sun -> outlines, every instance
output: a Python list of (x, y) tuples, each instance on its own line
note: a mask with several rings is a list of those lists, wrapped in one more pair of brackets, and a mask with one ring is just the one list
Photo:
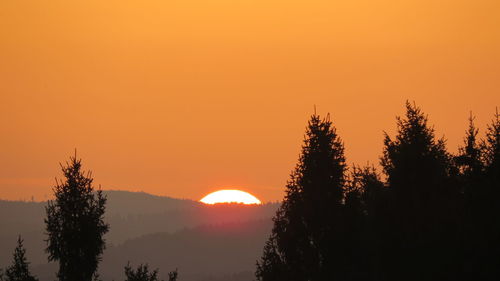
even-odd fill
[(207, 204), (226, 203), (232, 203), (253, 204), (261, 204), (261, 201), (254, 196), (247, 192), (239, 190), (232, 189), (232, 190), (227, 189), (225, 190), (219, 190), (211, 193), (202, 198), (200, 202)]

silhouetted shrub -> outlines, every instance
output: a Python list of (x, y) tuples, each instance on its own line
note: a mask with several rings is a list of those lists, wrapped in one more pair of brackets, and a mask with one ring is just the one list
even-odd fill
[[(157, 269), (150, 271), (148, 264), (140, 264), (135, 270), (131, 267), (129, 263), (124, 267), (126, 277), (126, 281), (159, 281), (158, 276), (158, 269)], [(178, 276), (178, 274), (177, 270), (173, 270), (175, 271), (169, 272), (169, 281), (176, 281)]]

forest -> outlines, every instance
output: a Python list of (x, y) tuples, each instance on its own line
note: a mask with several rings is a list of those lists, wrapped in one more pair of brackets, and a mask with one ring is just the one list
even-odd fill
[[(262, 249), (262, 254), (255, 266), (255, 280), (260, 281), (309, 281), (332, 280), (348, 281), (443, 280), (498, 280), (500, 276), (500, 197), (500, 115), (497, 110), (481, 138), (471, 113), (468, 123), (464, 120), (464, 139), (457, 153), (449, 152), (444, 138), (438, 138), (425, 113), (414, 103), (407, 102), (405, 115), (397, 118), (397, 131), (395, 136), (385, 135), (380, 163), (370, 166), (348, 165), (344, 152), (344, 143), (329, 115), (323, 118), (314, 113), (308, 121), (299, 159), (285, 186), (285, 196), (274, 216), (272, 229)], [(75, 156), (61, 166), (64, 179), (56, 181), (53, 200), (49, 200), (45, 208), (46, 253), (48, 260), (58, 263), (57, 279), (61, 281), (81, 281), (100, 280), (99, 264), (106, 247), (105, 234), (114, 226), (105, 220), (107, 198), (100, 189), (94, 187), (92, 173), (83, 171), (81, 160)], [(31, 272), (22, 237), (19, 237), (10, 265), (0, 272), (0, 281), (30, 281), (39, 280)], [(159, 281), (158, 270), (145, 264), (123, 264), (124, 281)], [(174, 268), (166, 268), (169, 281), (182, 280), (182, 271)]]

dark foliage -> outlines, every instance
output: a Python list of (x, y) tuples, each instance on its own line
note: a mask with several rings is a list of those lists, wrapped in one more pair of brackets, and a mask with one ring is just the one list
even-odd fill
[(257, 264), (256, 276), (258, 281), (277, 280), (413, 280), (417, 281), (434, 280), (497, 280), (500, 276), (500, 203), (500, 117), (497, 112), (492, 122), (487, 128), (485, 140), (478, 140), (478, 131), (471, 116), (463, 145), (456, 156), (447, 152), (444, 139), (436, 138), (433, 127), (429, 126), (427, 116), (414, 104), (406, 103), (406, 116), (397, 118), (397, 132), (395, 137), (385, 136), (383, 154), (381, 161), (383, 172), (382, 178), (373, 167), (352, 167), (349, 178), (345, 176), (345, 167), (342, 146), (328, 120), (320, 121), (316, 115), (310, 121), (305, 142), (299, 162), (286, 188), (287, 194), (274, 219), (274, 229), (264, 248), (263, 256)]
[(23, 245), (23, 240), (19, 235), (17, 243), (17, 246), (14, 251), (13, 256), (13, 261), (12, 265), (5, 269), (5, 276), (2, 275), (2, 272), (0, 272), (0, 280), (7, 281), (37, 281), (38, 279), (31, 274), (29, 270), (29, 263), (26, 257), (26, 251)]
[(475, 142), (473, 124), (469, 130), (467, 137), (468, 142), (462, 150), (460, 156), (468, 161), (461, 163), (463, 168), (461, 175), (462, 181), (465, 191), (467, 206), (466, 211), (467, 215), (465, 223), (466, 228), (465, 235), (466, 240), (465, 265), (465, 276), (479, 280), (497, 280), (500, 275), (500, 205), (498, 201), (500, 194), (500, 117), (497, 111), (492, 122), (487, 126), (486, 139), (479, 144)]
[[(126, 280), (124, 281), (159, 281), (158, 273), (158, 269), (157, 269), (150, 271), (148, 264), (140, 264), (135, 270), (129, 265), (131, 264), (127, 264), (124, 269), (125, 269)], [(178, 274), (177, 270), (173, 270), (175, 271), (169, 272), (169, 281), (176, 281), (178, 276)]]
[(387, 179), (387, 186), (390, 192), (390, 210), (383, 226), (389, 232), (383, 236), (382, 249), (386, 254), (384, 258), (387, 264), (382, 270), (381, 274), (390, 280), (399, 280), (404, 275), (406, 280), (453, 280), (458, 277), (449, 273), (458, 273), (459, 268), (455, 268), (454, 257), (458, 255), (459, 244), (458, 240), (460, 213), (460, 191), (457, 187), (456, 178), (451, 155), (445, 150), (445, 140), (435, 138), (434, 131), (427, 123), (427, 118), (416, 105), (406, 103), (406, 118), (398, 118), (398, 132), (394, 140), (386, 135), (384, 151), (381, 163)]
[(54, 189), (55, 201), (49, 201), (46, 210), (47, 216), (45, 220), (48, 237), (46, 251), (49, 255), (49, 261), (59, 261), (58, 279), (62, 281), (90, 281), (96, 272), (101, 255), (105, 246), (103, 235), (108, 231), (109, 227), (103, 220), (105, 210), (106, 198), (100, 190), (95, 191), (93, 185), (93, 179), (90, 172), (84, 173), (81, 168), (81, 161), (74, 156), (66, 166), (60, 165), (66, 181), (58, 182)]
[(298, 164), (292, 174), (286, 188), (286, 196), (274, 219), (274, 227), (270, 238), (265, 247), (263, 256), (257, 267), (256, 276), (258, 280), (324, 280), (328, 278), (341, 277), (345, 275), (345, 256), (349, 250), (344, 241), (347, 237), (344, 231), (343, 200), (344, 186), (346, 182), (344, 148), (329, 118), (322, 120), (317, 115), (313, 115), (308, 125), (304, 142)]

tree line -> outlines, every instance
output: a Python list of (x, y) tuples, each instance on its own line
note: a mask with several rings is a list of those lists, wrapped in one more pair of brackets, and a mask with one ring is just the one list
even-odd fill
[[(323, 119), (315, 113), (309, 120), (299, 160), (286, 185), (286, 195), (273, 220), (274, 226), (256, 268), (256, 280), (261, 281), (312, 281), (335, 280), (345, 281), (446, 280), (497, 280), (500, 276), (500, 136), (500, 116), (497, 110), (491, 123), (487, 126), (485, 139), (480, 139), (472, 115), (461, 147), (456, 154), (448, 152), (443, 138), (437, 138), (425, 115), (419, 107), (407, 101), (405, 116), (397, 118), (397, 136), (385, 135), (383, 151), (380, 161), (381, 173), (374, 166), (348, 167), (344, 153), (344, 145), (328, 115)], [(65, 179), (56, 182), (53, 189), (55, 199), (47, 202), (45, 223), (48, 260), (59, 263), (57, 278), (61, 281), (99, 281), (97, 269), (106, 245), (104, 237), (110, 227), (104, 220), (106, 198), (99, 189), (94, 189), (92, 173), (83, 171), (81, 161), (74, 155), (66, 165), (60, 165)], [(0, 281), (38, 281), (30, 272), (22, 237), (19, 237), (13, 256), (12, 265), (0, 272)], [(135, 269), (128, 264), (124, 268), (126, 281), (155, 281), (159, 279), (157, 269), (151, 270), (147, 264), (141, 264)], [(175, 270), (168, 274), (170, 281), (176, 281), (179, 273)]]
[[(49, 261), (59, 262), (57, 277), (59, 281), (100, 281), (97, 271), (105, 245), (104, 235), (109, 231), (109, 225), (104, 220), (107, 198), (103, 194), (101, 189), (95, 189), (91, 172), (83, 172), (81, 160), (77, 158), (75, 154), (66, 165), (60, 165), (64, 176), (64, 180), (57, 181), (53, 189), (55, 199), (47, 202), (45, 220), (47, 239), (45, 240), (47, 244), (46, 251)], [(13, 255), (12, 265), (6, 268), (5, 272), (0, 269), (0, 281), (38, 281), (37, 277), (31, 274), (26, 256), (26, 251), (23, 245), (23, 239), (19, 236)], [(128, 264), (124, 268), (126, 281), (159, 281), (158, 269), (151, 270), (147, 264), (141, 264), (135, 269)], [(175, 270), (169, 273), (169, 281), (176, 281), (179, 273)]]
[(478, 130), (471, 115), (462, 146), (456, 154), (448, 152), (443, 138), (437, 138), (426, 116), (417, 105), (407, 102), (405, 116), (397, 118), (397, 132), (394, 138), (385, 133), (383, 152), (380, 158), (381, 174), (372, 166), (348, 168), (344, 154), (344, 145), (328, 115), (324, 120), (315, 114), (309, 120), (299, 160), (286, 186), (286, 195), (274, 218), (274, 226), (256, 268), (257, 281), (381, 280), (498, 280), (500, 275), (500, 117), (497, 110), (491, 123), (487, 126), (485, 139), (478, 138)]

